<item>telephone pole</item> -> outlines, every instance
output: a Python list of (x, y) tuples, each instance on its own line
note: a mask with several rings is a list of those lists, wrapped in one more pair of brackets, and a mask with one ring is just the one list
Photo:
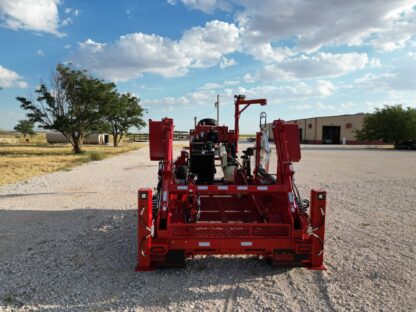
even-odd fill
[(217, 110), (217, 123), (218, 127), (220, 125), (219, 122), (219, 94), (217, 94), (217, 101), (215, 102), (215, 106)]

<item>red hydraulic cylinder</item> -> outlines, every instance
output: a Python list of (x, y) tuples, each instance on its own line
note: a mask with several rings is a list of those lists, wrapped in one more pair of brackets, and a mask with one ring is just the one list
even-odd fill
[(150, 252), (153, 230), (152, 221), (153, 223), (152, 208), (152, 189), (148, 188), (141, 188), (138, 192), (138, 251), (136, 271), (152, 271), (153, 269), (151, 265)]
[(327, 268), (323, 265), (324, 247), (325, 219), (326, 217), (326, 192), (322, 190), (311, 190), (311, 208), (310, 212), (311, 224), (312, 229), (310, 234), (312, 239), (311, 264), (310, 269), (317, 270), (324, 270)]

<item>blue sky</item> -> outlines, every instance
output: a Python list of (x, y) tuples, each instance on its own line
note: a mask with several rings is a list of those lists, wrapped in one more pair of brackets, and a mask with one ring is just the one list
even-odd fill
[(214, 117), (216, 94), (220, 94), (221, 109), (220, 122), (233, 125), (233, 94), (244, 94), (249, 98), (268, 98), (268, 107), (251, 107), (242, 117), (241, 132), (254, 133), (258, 127), (258, 118), (261, 111), (267, 111), (269, 120), (281, 118), (287, 120), (308, 117), (373, 111), (375, 107), (399, 103), (416, 107), (416, 2), (405, 0), (313, 0), (159, 0), (126, 1), (24, 0), (0, 0), (0, 118), (0, 129), (12, 129), (18, 120), (26, 117), (14, 97), (29, 95), (42, 80), (47, 82), (51, 72), (58, 62), (71, 62), (106, 80), (116, 82), (119, 90), (136, 94), (149, 112), (145, 118), (159, 119), (166, 116), (174, 118), (177, 131), (192, 127), (194, 117)]

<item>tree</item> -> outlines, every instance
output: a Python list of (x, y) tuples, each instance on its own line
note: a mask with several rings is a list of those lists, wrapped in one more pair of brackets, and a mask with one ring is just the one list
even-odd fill
[(80, 153), (84, 137), (88, 134), (97, 129), (101, 117), (99, 109), (101, 104), (107, 101), (109, 96), (115, 92), (115, 85), (112, 83), (106, 83), (89, 75), (86, 70), (76, 70), (71, 65), (67, 66), (58, 63), (55, 71), (52, 76), (50, 87), (42, 82), (33, 95), (37, 99), (31, 100), (21, 97), (16, 98), (21, 103), (21, 107), (28, 112), (27, 117), (33, 122), (38, 123), (41, 128), (58, 131), (64, 135), (73, 147), (74, 153)]
[(124, 136), (128, 133), (129, 128), (134, 127), (139, 129), (147, 124), (142, 119), (144, 109), (139, 105), (140, 99), (129, 93), (125, 94), (114, 93), (111, 98), (109, 96), (106, 102), (102, 106), (101, 111), (103, 118), (103, 128), (112, 134), (114, 145), (116, 148)]
[(405, 109), (400, 105), (389, 106), (387, 105), (381, 109), (376, 108), (375, 113), (365, 117), (363, 127), (361, 130), (356, 130), (356, 138), (361, 141), (368, 140), (381, 140), (386, 143), (392, 143), (396, 144), (402, 140), (416, 139), (416, 109), (408, 107)]
[(34, 129), (33, 131), (34, 124), (35, 123), (30, 120), (19, 120), (17, 125), (14, 128), (14, 130), (21, 133), (24, 137), (26, 140), (27, 135), (31, 135), (35, 134)]

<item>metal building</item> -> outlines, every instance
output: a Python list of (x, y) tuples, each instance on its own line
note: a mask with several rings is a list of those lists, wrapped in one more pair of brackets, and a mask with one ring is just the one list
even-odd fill
[[(362, 129), (364, 118), (370, 114), (360, 113), (355, 114), (351, 114), (332, 116), (327, 116), (310, 118), (293, 120), (287, 121), (290, 122), (297, 123), (299, 128), (299, 137), (301, 142), (305, 144), (359, 144), (357, 143), (366, 144), (378, 144), (382, 143), (378, 141), (374, 142), (358, 142), (355, 138), (355, 129)], [(267, 126), (272, 127), (269, 123)], [(272, 131), (268, 132), (272, 134)]]

